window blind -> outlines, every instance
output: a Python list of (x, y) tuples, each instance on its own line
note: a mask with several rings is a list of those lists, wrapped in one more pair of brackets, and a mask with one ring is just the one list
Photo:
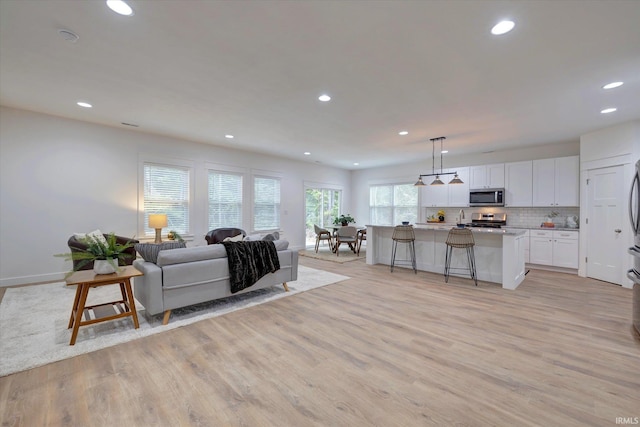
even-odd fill
[(280, 228), (280, 180), (276, 178), (264, 177), (254, 177), (254, 231), (272, 230), (276, 230)]
[(242, 192), (243, 180), (242, 175), (215, 171), (209, 171), (208, 180), (208, 223), (209, 229), (228, 227), (242, 228)]
[(181, 234), (189, 233), (190, 185), (190, 169), (182, 167), (144, 163), (144, 228), (145, 236), (155, 236), (155, 230), (148, 227), (148, 214), (167, 214), (168, 223), (167, 230), (173, 230)]

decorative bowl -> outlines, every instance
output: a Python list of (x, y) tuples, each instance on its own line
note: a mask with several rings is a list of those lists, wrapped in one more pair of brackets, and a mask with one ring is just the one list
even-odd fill
[(404, 221), (403, 220), (402, 225), (409, 225), (409, 221)]

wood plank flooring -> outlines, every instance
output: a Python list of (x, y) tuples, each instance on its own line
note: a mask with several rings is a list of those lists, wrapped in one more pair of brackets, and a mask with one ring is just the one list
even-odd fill
[(0, 378), (0, 414), (2, 426), (335, 426), (615, 426), (617, 417), (640, 417), (640, 340), (631, 327), (631, 291), (614, 285), (560, 273), (532, 270), (517, 291), (502, 290), (498, 285), (482, 282), (476, 288), (469, 279), (452, 278), (447, 285), (439, 275), (398, 268), (391, 274), (387, 266), (369, 266), (359, 261), (342, 264), (301, 257), (301, 264), (350, 276), (349, 280), (103, 350)]

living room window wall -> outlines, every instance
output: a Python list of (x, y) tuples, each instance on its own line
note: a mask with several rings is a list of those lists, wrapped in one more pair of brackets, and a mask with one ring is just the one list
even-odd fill
[(155, 236), (155, 230), (148, 227), (149, 214), (166, 214), (169, 223), (163, 233), (172, 230), (184, 235), (189, 234), (190, 230), (190, 224), (191, 184), (193, 172), (193, 168), (185, 166), (145, 162), (143, 166), (143, 215), (141, 227), (146, 238)]
[(280, 178), (265, 176), (253, 176), (254, 187), (253, 198), (254, 199), (253, 214), (253, 231), (274, 231), (280, 229)]
[(228, 227), (243, 228), (243, 178), (242, 174), (213, 170), (209, 170), (208, 175), (208, 227), (210, 230), (218, 228)]
[(307, 186), (305, 190), (305, 226), (306, 246), (314, 246), (316, 237), (314, 225), (324, 228), (332, 227), (334, 218), (340, 214), (342, 191), (338, 189), (324, 188), (321, 186)]
[(386, 184), (382, 185), (374, 185), (370, 186), (370, 220), (372, 224), (379, 225), (396, 225), (408, 220), (411, 224), (417, 222), (419, 213), (418, 187), (411, 184)]

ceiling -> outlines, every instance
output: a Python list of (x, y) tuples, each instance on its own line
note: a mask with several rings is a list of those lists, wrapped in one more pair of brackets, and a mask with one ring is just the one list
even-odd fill
[[(443, 136), (451, 156), (578, 140), (581, 134), (640, 117), (640, 1), (303, 1), (128, 1), (136, 13), (131, 18), (115, 14), (101, 1), (37, 1), (1, 0), (0, 5), (0, 104), (79, 120), (350, 169), (391, 165), (432, 158), (430, 138)], [(505, 17), (517, 23), (514, 30), (502, 36), (490, 35), (490, 28)], [(57, 30), (68, 29), (80, 36), (76, 44), (64, 40)], [(625, 85), (608, 91), (601, 89), (605, 83), (621, 80)], [(611, 105), (619, 110), (608, 115), (599, 112)], [(326, 92), (333, 100), (321, 103), (317, 97)], [(90, 102), (93, 109), (77, 107), (76, 101)]]

